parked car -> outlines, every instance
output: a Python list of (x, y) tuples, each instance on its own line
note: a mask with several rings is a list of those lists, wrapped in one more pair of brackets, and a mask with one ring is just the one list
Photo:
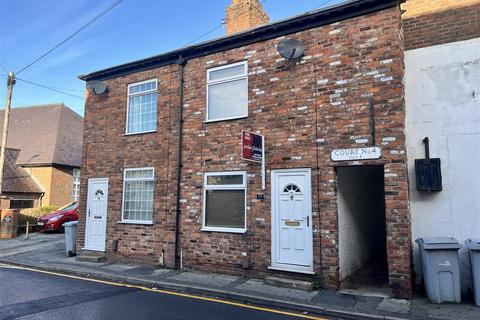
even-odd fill
[(79, 208), (77, 202), (72, 202), (58, 209), (39, 218), (37, 222), (37, 230), (41, 232), (48, 231), (60, 231), (63, 229), (62, 226), (65, 222), (74, 221), (78, 221), (78, 212)]

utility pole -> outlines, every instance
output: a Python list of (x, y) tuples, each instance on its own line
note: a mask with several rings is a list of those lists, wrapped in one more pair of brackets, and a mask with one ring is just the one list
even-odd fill
[(3, 192), (3, 178), (4, 172), (5, 154), (7, 139), (9, 122), (9, 118), (11, 103), (12, 93), (13, 87), (15, 83), (14, 72), (12, 71), (8, 73), (7, 83), (8, 89), (7, 94), (5, 110), (2, 136), (2, 140), (0, 152), (0, 197)]

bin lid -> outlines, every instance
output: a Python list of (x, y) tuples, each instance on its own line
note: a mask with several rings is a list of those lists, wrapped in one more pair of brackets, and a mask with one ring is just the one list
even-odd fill
[(67, 222), (62, 225), (64, 227), (71, 227), (76, 226), (78, 225), (78, 221), (69, 221), (71, 222)]
[(465, 245), (471, 250), (479, 250), (480, 252), (480, 238), (470, 238), (465, 241)]
[(422, 237), (415, 240), (416, 244), (417, 243), (425, 249), (429, 249), (433, 250), (438, 249), (453, 249), (457, 250), (461, 248), (462, 247), (458, 241), (455, 238), (451, 237)]

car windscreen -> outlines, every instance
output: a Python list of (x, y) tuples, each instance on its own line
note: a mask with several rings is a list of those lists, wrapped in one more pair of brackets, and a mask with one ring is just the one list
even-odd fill
[(77, 206), (77, 203), (75, 202), (73, 203), (72, 203), (58, 209), (57, 211), (69, 211), (73, 209)]

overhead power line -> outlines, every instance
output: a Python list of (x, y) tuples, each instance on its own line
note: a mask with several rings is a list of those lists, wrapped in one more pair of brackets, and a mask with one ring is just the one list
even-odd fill
[[(221, 28), (222, 28), (223, 24), (221, 22), (218, 26), (212, 29), (201, 35), (189, 42), (184, 45), (185, 46), (187, 46), (199, 40), (208, 35)], [(252, 10), (250, 9), (252, 8), (247, 8), (247, 9), (240, 13), (236, 18), (238, 18), (241, 16), (242, 16)], [(268, 1), (269, 0), (264, 0), (260, 2), (260, 6), (261, 5)]]
[(66, 88), (53, 86), (45, 84), (41, 84), (47, 87), (63, 91), (67, 91), (68, 93), (68, 91), (84, 93), (86, 91), (81, 89)]
[[(184, 45), (185, 46), (187, 46), (193, 43), (214, 32), (219, 29), (223, 26), (222, 22), (220, 25), (208, 31), (189, 42)], [(318, 9), (332, 2), (334, 0), (328, 0), (310, 10), (311, 11), (317, 10)], [(247, 8), (246, 10), (239, 14), (236, 18), (237, 18), (251, 11), (251, 8)], [(260, 2), (260, 6), (261, 5), (268, 1), (269, 0), (264, 0)]]
[(328, 0), (323, 3), (317, 6), (311, 10), (309, 11), (313, 11), (318, 9), (324, 6), (333, 1), (334, 0)]
[(15, 79), (29, 84), (43, 88), (49, 90), (66, 95), (83, 100), (84, 100), (84, 97), (83, 97), (73, 94), (60, 90), (56, 89), (55, 87), (51, 87), (40, 84), (16, 77), (15, 78)]
[(8, 72), (6, 68), (1, 64), (0, 63), (0, 67), (8, 74)]
[(21, 73), (23, 71), (30, 67), (37, 62), (42, 59), (56, 49), (68, 41), (76, 35), (82, 31), (101, 17), (107, 13), (121, 3), (124, 0), (116, 0), (113, 4), (90, 20), (80, 28), (66, 38), (56, 45), (44, 53), (36, 59), (21, 69), (17, 72), (16, 73), (17, 75)]

